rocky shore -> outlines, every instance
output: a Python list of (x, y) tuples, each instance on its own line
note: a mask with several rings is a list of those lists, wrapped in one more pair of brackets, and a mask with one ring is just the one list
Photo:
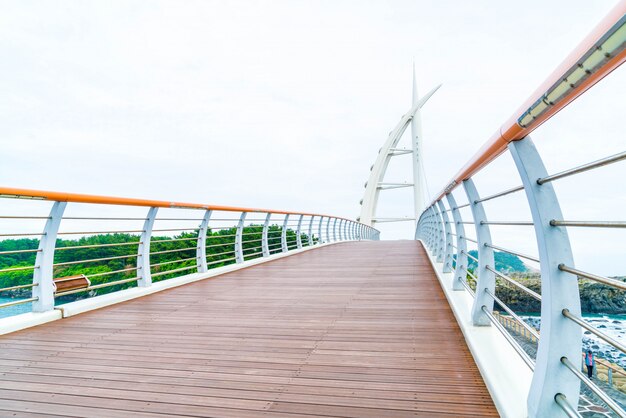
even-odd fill
[[(579, 279), (579, 287), (582, 312), (589, 314), (600, 314), (617, 315), (626, 314), (626, 291), (621, 291), (605, 285), (584, 279)], [(505, 280), (497, 279), (497, 294), (500, 299), (516, 312), (536, 313), (540, 313), (540, 302), (531, 297), (520, 289), (509, 284)], [(514, 273), (510, 276), (525, 286), (540, 294), (541, 281), (538, 274), (520, 273)], [(624, 281), (624, 277), (619, 279)]]

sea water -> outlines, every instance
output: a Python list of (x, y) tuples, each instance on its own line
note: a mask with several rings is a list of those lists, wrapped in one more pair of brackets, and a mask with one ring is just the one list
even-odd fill
[[(588, 323), (613, 339), (622, 344), (626, 344), (626, 315), (587, 314), (582, 316)], [(605, 342), (589, 331), (583, 330), (583, 351), (591, 350), (597, 357), (605, 359), (615, 363), (626, 369), (626, 354), (618, 350), (611, 345)], [(540, 326), (540, 319), (538, 315), (522, 315), (521, 318), (538, 330)]]
[[(32, 303), (29, 303), (0, 308), (0, 318), (3, 318), (20, 314), (28, 312), (31, 312), (32, 308)], [(15, 299), (4, 297), (0, 297), (0, 304), (2, 304), (16, 301), (19, 299)]]

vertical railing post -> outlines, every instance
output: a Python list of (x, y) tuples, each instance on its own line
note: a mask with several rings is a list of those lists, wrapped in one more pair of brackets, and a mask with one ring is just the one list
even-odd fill
[(424, 243), (424, 244), (427, 250), (428, 249), (427, 244), (428, 246), (428, 230), (427, 225), (428, 219), (428, 212), (429, 211), (425, 210), (423, 211), (420, 217), (420, 222), (421, 226), (420, 231), (420, 237)]
[(314, 243), (313, 238), (313, 229), (314, 217), (315, 216), (311, 215), (309, 223), (308, 234), (308, 244), (309, 246), (313, 246)]
[(209, 222), (212, 211), (210, 210), (206, 210), (203, 217), (200, 227), (198, 231), (197, 248), (196, 254), (197, 264), (197, 270), (200, 274), (208, 271), (208, 268), (206, 254), (206, 238), (208, 227)]
[(270, 222), (271, 214), (269, 211), (266, 215), (262, 233), (262, 249), (263, 257), (269, 257), (270, 253), (268, 238), (269, 232), (269, 226)]
[(465, 231), (463, 221), (455, 199), (451, 192), (446, 195), (451, 210), (453, 219), (455, 226), (455, 233), (457, 237), (456, 267), (455, 269), (453, 283), (453, 290), (464, 290), (464, 286), (462, 284), (466, 279), (467, 275), (466, 270), (468, 264), (467, 249), (467, 243), (465, 235)]
[(297, 226), (297, 233), (296, 231), (297, 237), (297, 249), (301, 249), (302, 247), (301, 231), (302, 223), (304, 215), (300, 214)]
[(335, 233), (335, 225), (337, 230), (336, 233), (337, 238), (338, 236), (338, 241), (341, 241), (342, 239), (342, 233), (341, 228), (343, 219), (336, 219), (335, 222), (336, 226), (335, 224), (333, 228), (334, 235)]
[(236, 232), (235, 247), (235, 253), (236, 263), (244, 263), (243, 244), (243, 232), (245, 220), (247, 212), (242, 212), (239, 220)]
[(281, 233), (281, 248), (282, 252), (286, 252), (288, 251), (287, 238), (287, 229), (289, 217), (289, 214), (286, 214), (284, 218), (283, 225)]
[(332, 235), (332, 241), (335, 242), (337, 241), (337, 233), (336, 229), (337, 223), (337, 218), (333, 218)]
[(452, 261), (453, 245), (452, 234), (448, 214), (442, 200), (439, 200), (437, 203), (439, 207), (441, 215), (443, 219), (443, 223), (445, 232), (445, 242), (443, 262), (443, 272), (446, 273), (450, 272), (452, 269)]
[(60, 225), (67, 202), (54, 202), (45, 225), (43, 233), (40, 240), (35, 262), (35, 268), (33, 272), (33, 282), (32, 297), (38, 299), (32, 303), (32, 312), (44, 312), (54, 309), (55, 300), (54, 295), (55, 289), (53, 281), (53, 272), (54, 256), (57, 236)]
[(473, 216), (476, 233), (478, 250), (478, 267), (475, 271), (477, 279), (474, 303), (472, 311), (472, 316), (473, 324), (479, 326), (490, 326), (491, 322), (489, 318), (483, 310), (483, 306), (490, 314), (493, 310), (494, 301), (488, 292), (495, 294), (495, 274), (486, 268), (490, 266), (495, 269), (493, 249), (487, 246), (492, 244), (489, 225), (485, 224), (487, 217), (483, 206), (476, 188), (472, 179), (463, 180), (463, 184)]
[(426, 223), (425, 227), (426, 229), (426, 241), (427, 247), (431, 254), (433, 254), (432, 243), (432, 239), (433, 235), (432, 230), (432, 212), (429, 207), (428, 209), (427, 207), (427, 213), (425, 221)]
[(574, 266), (573, 257), (566, 227), (551, 226), (551, 220), (563, 218), (557, 196), (550, 182), (540, 185), (536, 180), (549, 175), (530, 137), (517, 141), (512, 141), (508, 146), (521, 178), (532, 215), (539, 254), (541, 275), (541, 336), (539, 341), (535, 367), (528, 400), (528, 417), (548, 416), (553, 417), (565, 416), (563, 410), (555, 403), (555, 397), (559, 394), (563, 394), (572, 406), (578, 405), (580, 381), (560, 360), (565, 357), (577, 365), (582, 350), (581, 331), (579, 326), (565, 317), (562, 312), (566, 309), (575, 315), (581, 316), (579, 289), (577, 277), (558, 268), (560, 264)]
[(327, 218), (326, 229), (326, 241), (324, 242), (330, 242), (331, 238), (330, 237), (330, 227), (331, 219), (329, 218)]
[(138, 247), (137, 268), (137, 275), (138, 279), (137, 283), (139, 287), (149, 287), (152, 283), (150, 260), (150, 254), (152, 231), (158, 210), (158, 207), (151, 207), (149, 210), (143, 226), (142, 233), (140, 239), (140, 243)]
[(436, 244), (437, 248), (437, 262), (444, 262), (446, 235), (445, 237), (442, 215), (436, 202), (433, 206), (433, 211), (435, 215), (435, 219), (437, 228)]
[(434, 205), (429, 207), (430, 215), (430, 246), (432, 255), (435, 259), (439, 259), (438, 233), (438, 226), (435, 211)]
[(324, 218), (325, 217), (321, 216), (319, 221), (318, 230), (318, 243), (321, 244), (324, 242), (322, 233), (323, 231), (322, 227), (323, 225), (323, 220)]

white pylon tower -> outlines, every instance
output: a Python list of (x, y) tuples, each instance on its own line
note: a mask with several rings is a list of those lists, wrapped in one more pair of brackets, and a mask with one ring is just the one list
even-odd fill
[[(413, 74), (413, 101), (411, 109), (403, 116), (398, 124), (390, 133), (388, 138), (381, 149), (375, 162), (372, 166), (369, 178), (365, 185), (365, 192), (361, 204), (361, 213), (358, 220), (367, 225), (373, 226), (378, 222), (393, 222), (415, 220), (415, 216), (425, 208), (425, 180), (422, 159), (422, 141), (420, 109), (427, 101), (442, 85), (437, 86), (422, 98), (418, 98), (415, 73), (415, 68)], [(414, 200), (413, 217), (383, 218), (376, 218), (376, 212), (380, 191), (412, 186), (414, 193)], [(412, 153), (413, 173), (413, 183), (385, 183), (384, 179), (391, 157), (402, 155)], [(400, 149), (396, 146), (410, 123), (411, 125), (411, 137), (412, 149)]]

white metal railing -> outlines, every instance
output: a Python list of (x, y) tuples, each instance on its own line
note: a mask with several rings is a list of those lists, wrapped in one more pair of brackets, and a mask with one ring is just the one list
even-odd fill
[[(548, 173), (542, 159), (529, 135), (534, 129), (626, 60), (626, 2), (622, 1), (567, 60), (535, 94), (494, 136), (459, 173), (420, 216), (416, 231), (416, 239), (421, 239), (445, 272), (453, 271), (453, 289), (473, 293), (472, 321), (474, 326), (494, 326), (500, 329), (534, 373), (528, 400), (528, 416), (579, 416), (577, 409), (582, 381), (616, 416), (626, 417), (626, 411), (595, 383), (580, 372), (580, 359), (582, 348), (582, 328), (626, 355), (626, 346), (582, 318), (578, 282), (579, 277), (621, 290), (626, 290), (625, 282), (575, 268), (568, 232), (568, 228), (626, 228), (625, 221), (568, 220), (563, 217), (557, 193), (552, 185), (554, 181), (625, 161), (626, 151), (553, 174)], [(485, 196), (480, 195), (474, 180), (475, 175), (507, 150), (514, 162), (521, 185)], [(494, 249), (540, 264), (541, 290), (540, 294), (495, 268)], [(525, 322), (498, 297), (498, 282), (515, 287), (541, 303), (541, 335)], [(483, 203), (523, 192), (532, 220), (494, 220), (487, 216)], [(533, 256), (492, 242), (492, 229), (512, 226), (533, 228), (538, 254)], [(538, 341), (536, 359), (531, 358), (493, 315), (495, 302)], [(467, 204), (457, 205), (458, 185), (462, 186)], [(623, 179), (618, 179), (619, 186), (611, 188), (614, 194), (623, 191)], [(477, 258), (468, 253), (468, 244), (477, 250)], [(474, 239), (468, 237), (466, 227), (473, 226)], [(472, 272), (469, 268), (471, 260), (478, 265)], [(475, 283), (475, 292), (471, 288), (468, 279)]]
[[(12, 208), (21, 215), (0, 213), (0, 222), (6, 230), (0, 232), (0, 244), (4, 249), (0, 250), (0, 295), (14, 299), (0, 304), (0, 309), (31, 303), (33, 312), (51, 311), (64, 297), (80, 293), (93, 296), (105, 289), (115, 291), (132, 286), (150, 287), (153, 282), (191, 273), (204, 273), (213, 268), (331, 242), (378, 239), (378, 231), (372, 227), (347, 219), (318, 214), (165, 202), (1, 188), (0, 197), (15, 204), (4, 204), (5, 211)], [(77, 280), (78, 286), (61, 289), (59, 280), (67, 277)], [(118, 206), (133, 213), (116, 216), (111, 213)], [(25, 215), (34, 205), (41, 212), (48, 210), (47, 214)], [(73, 207), (80, 216), (67, 213)], [(93, 216), (84, 216), (89, 211), (97, 213)], [(142, 207), (147, 209), (145, 216), (141, 216)]]

